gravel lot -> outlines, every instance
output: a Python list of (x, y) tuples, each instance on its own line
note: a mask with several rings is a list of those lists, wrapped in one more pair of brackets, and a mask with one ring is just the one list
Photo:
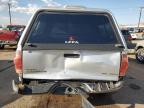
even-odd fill
[[(113, 94), (105, 95), (97, 95), (93, 98), (89, 98), (89, 100), (94, 106), (98, 106), (95, 108), (144, 108), (144, 64), (140, 64), (136, 62), (135, 57), (132, 55), (130, 55), (129, 58), (129, 68), (126, 76), (126, 80), (123, 88), (121, 89), (117, 92)], [(46, 107), (46, 101), (42, 104), (41, 102), (48, 98), (48, 95), (47, 94), (39, 95), (33, 95), (23, 96), (14, 94), (11, 88), (11, 80), (15, 78), (16, 76), (15, 72), (14, 71), (14, 67), (12, 59), (13, 59), (15, 53), (13, 49), (8, 48), (4, 50), (0, 50), (0, 107), (10, 108), (14, 108), (18, 107), (15, 105), (21, 105), (22, 108), (25, 108), (29, 102), (34, 105), (33, 108), (37, 107)], [(71, 106), (70, 104), (74, 98), (77, 99), (79, 98), (77, 96), (70, 99), (66, 99), (68, 98), (63, 96), (54, 96), (56, 97), (52, 99), (57, 101), (55, 102), (58, 102), (57, 98), (61, 100), (59, 103), (61, 104), (62, 102), (62, 100), (64, 100), (63, 103), (68, 104), (63, 106)], [(72, 106), (71, 108), (76, 108), (76, 106)]]

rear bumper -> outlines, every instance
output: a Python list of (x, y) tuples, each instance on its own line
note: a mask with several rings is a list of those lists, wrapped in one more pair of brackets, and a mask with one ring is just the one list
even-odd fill
[(8, 41), (0, 41), (0, 44), (7, 45), (17, 45), (17, 41), (15, 40), (10, 40)]
[[(52, 92), (54, 88), (57, 88), (62, 87), (66, 89), (64, 90), (68, 89), (67, 88), (75, 89), (77, 91), (83, 91), (85, 93), (90, 94), (95, 93), (93, 94), (103, 93), (107, 93), (116, 91), (120, 89), (123, 85), (123, 80), (122, 80), (115, 82), (101, 82), (103, 81), (95, 82), (80, 82), (76, 81), (78, 82), (70, 81), (55, 81), (47, 83), (35, 84), (31, 84), (27, 85), (17, 82), (14, 80), (13, 79), (12, 84), (14, 92), (21, 94), (26, 94), (41, 93), (45, 93)], [(75, 94), (80, 94), (80, 92), (74, 92), (76, 93), (72, 93)], [(65, 90), (64, 92), (64, 93), (66, 92)], [(69, 94), (71, 94), (70, 92)]]

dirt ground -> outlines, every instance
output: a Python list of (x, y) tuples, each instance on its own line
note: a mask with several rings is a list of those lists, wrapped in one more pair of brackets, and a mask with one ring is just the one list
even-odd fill
[(15, 51), (16, 47), (13, 47), (5, 46), (5, 49), (4, 50), (0, 50), (0, 60), (13, 60), (13, 59), (15, 55)]
[[(24, 96), (20, 98), (20, 99), (13, 102), (12, 103), (5, 106), (2, 108), (86, 108), (88, 107), (83, 107), (82, 105), (82, 101), (80, 96), (76, 95), (70, 96), (54, 95), (50, 95), (44, 94), (42, 95)], [(94, 108), (144, 108), (144, 105), (140, 104), (137, 104), (133, 106), (134, 105), (128, 104), (110, 104), (112, 105), (107, 105), (97, 106)]]

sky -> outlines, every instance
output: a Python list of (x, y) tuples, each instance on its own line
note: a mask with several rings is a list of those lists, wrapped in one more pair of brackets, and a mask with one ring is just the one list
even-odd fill
[[(115, 17), (119, 25), (126, 25), (137, 24), (138, 22), (140, 10), (140, 7), (144, 7), (144, 2), (144, 0), (0, 0), (0, 25), (5, 25), (9, 24), (8, 4), (9, 2), (11, 5), (12, 23), (13, 24), (22, 24), (26, 25), (28, 21), (36, 9), (37, 10), (38, 8), (45, 7), (57, 6), (72, 5), (80, 5), (85, 6), (89, 8), (102, 8), (107, 9), (111, 11)], [(144, 24), (144, 8), (143, 9), (142, 13), (141, 22), (143, 22)]]

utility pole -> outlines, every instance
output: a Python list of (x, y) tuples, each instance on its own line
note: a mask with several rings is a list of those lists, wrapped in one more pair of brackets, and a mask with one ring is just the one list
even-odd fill
[(138, 24), (138, 30), (141, 22), (142, 11), (144, 7), (140, 7), (140, 11)]
[(10, 26), (12, 24), (11, 19), (11, 5), (12, 4), (8, 3), (8, 8), (9, 14)]

